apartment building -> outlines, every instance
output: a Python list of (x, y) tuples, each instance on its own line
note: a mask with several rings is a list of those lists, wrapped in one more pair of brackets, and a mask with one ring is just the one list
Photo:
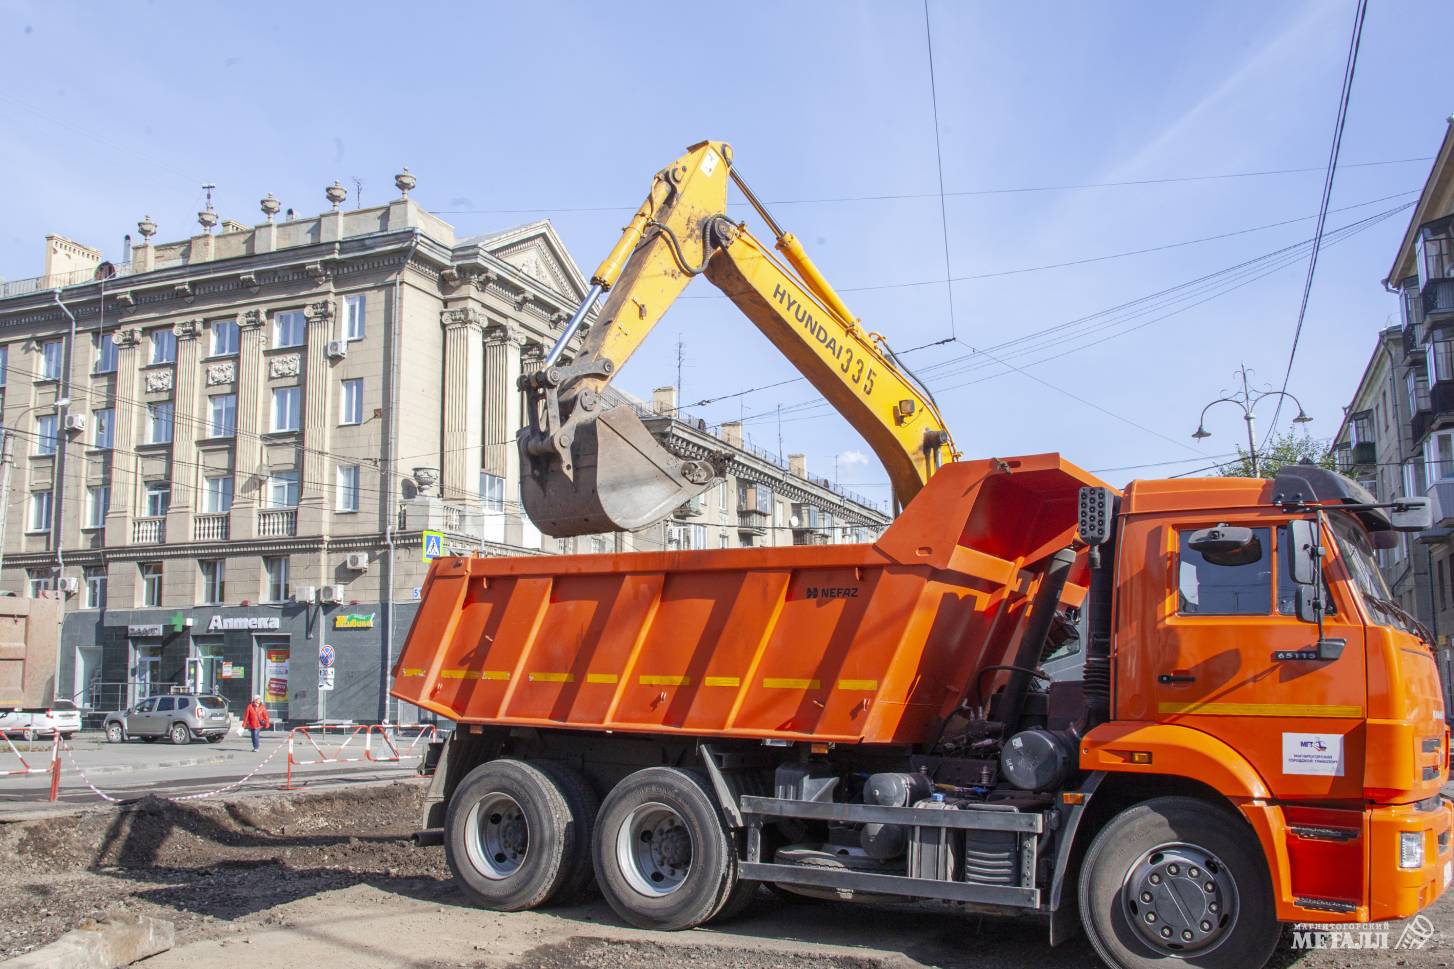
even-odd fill
[[(635, 535), (544, 541), (518, 505), (515, 431), (523, 422), (516, 376), (535, 368), (587, 290), (579, 270), (547, 221), (467, 238), (408, 198), (416, 179), (405, 170), (395, 179), (401, 197), (384, 205), (346, 209), (347, 192), (335, 182), (323, 193), (331, 208), (314, 217), (278, 219), (282, 204), (268, 194), (255, 226), (220, 218), (209, 203), (193, 236), (164, 244), (149, 216), (137, 224), (140, 241), (109, 262), (98, 249), (55, 236), (47, 238), (43, 275), (0, 284), (0, 355), (5, 443), (0, 489), (5, 505), (0, 591), (27, 596), (57, 588), (65, 600), (58, 684), (89, 709), (114, 709), (148, 693), (184, 686), (221, 692), (236, 706), (259, 694), (279, 719), (409, 717), (387, 701), (388, 671), (412, 619), (432, 548), (493, 554), (855, 540), (876, 536), (887, 516), (782, 461), (688, 423), (670, 406), (640, 404), (668, 447), (733, 449), (730, 479), (662, 525)], [(333, 673), (319, 674), (320, 647), (331, 646)]]

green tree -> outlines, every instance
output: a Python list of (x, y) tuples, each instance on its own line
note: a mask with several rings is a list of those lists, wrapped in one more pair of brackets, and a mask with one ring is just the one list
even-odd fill
[(1283, 466), (1307, 462), (1329, 470), (1336, 470), (1336, 461), (1328, 440), (1314, 438), (1305, 432), (1289, 431), (1273, 438), (1265, 448), (1258, 448), (1257, 474), (1253, 472), (1251, 457), (1244, 447), (1237, 446), (1237, 459), (1220, 467), (1218, 473), (1223, 476), (1273, 478)]

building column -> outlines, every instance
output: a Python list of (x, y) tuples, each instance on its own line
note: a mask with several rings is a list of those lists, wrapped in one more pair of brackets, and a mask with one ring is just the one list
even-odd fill
[(200, 435), (199, 428), (208, 415), (199, 412), (198, 377), (200, 367), (201, 319), (180, 321), (174, 328), (177, 344), (176, 362), (174, 366), (172, 458), (169, 474), (172, 482), (172, 495), (165, 533), (171, 542), (192, 541), (192, 522), (201, 485), (195, 442)]
[(300, 488), (297, 534), (326, 535), (335, 470), (325, 456), (329, 450), (334, 422), (327, 343), (331, 335), (331, 326), (335, 311), (332, 298), (326, 298), (308, 305), (305, 310), (308, 326), (302, 397), (302, 445), (299, 456)]
[(236, 397), (236, 430), (233, 465), (234, 485), (234, 503), (230, 520), (231, 537), (235, 540), (248, 540), (256, 537), (259, 491), (265, 484), (258, 474), (262, 456), (260, 415), (266, 388), (263, 351), (266, 314), (259, 308), (238, 314), (239, 346), (235, 387)]
[(480, 375), (484, 367), (484, 318), (474, 306), (441, 311), (441, 323), (444, 329), (444, 378), (442, 398), (442, 439), (441, 496), (448, 501), (472, 502), (478, 499), (485, 389)]
[(518, 490), (518, 452), (515, 442), (515, 435), (523, 425), (522, 396), (517, 387), (517, 378), (522, 373), (520, 346), (511, 336), (506, 327), (496, 325), (486, 329), (484, 335), (484, 364), (482, 386), (484, 400), (483, 457), (483, 471), (505, 478), (507, 499)]
[(140, 459), (135, 452), (137, 426), (144, 411), (139, 383), (142, 362), (141, 331), (133, 326), (116, 330), (114, 337), (117, 350), (116, 390), (113, 405), (113, 440), (110, 503), (105, 525), (105, 546), (110, 547), (132, 545), (131, 531), (134, 507), (138, 497)]

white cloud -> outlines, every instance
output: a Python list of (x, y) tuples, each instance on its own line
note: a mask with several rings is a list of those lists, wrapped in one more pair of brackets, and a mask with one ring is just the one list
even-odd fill
[(858, 450), (848, 450), (837, 455), (837, 460), (840, 466), (848, 466), (861, 464), (866, 465), (870, 463), (870, 457), (863, 452)]

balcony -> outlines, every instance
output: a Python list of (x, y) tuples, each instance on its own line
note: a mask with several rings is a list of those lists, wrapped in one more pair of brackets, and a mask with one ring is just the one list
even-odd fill
[(194, 519), (193, 536), (193, 541), (220, 541), (227, 540), (230, 536), (230, 515), (225, 513), (218, 514), (200, 514)]
[(673, 512), (673, 516), (678, 519), (699, 517), (705, 513), (706, 504), (704, 495), (697, 495), (677, 507)]
[(769, 516), (766, 512), (755, 510), (739, 510), (738, 515), (738, 526), (739, 532), (749, 533), (757, 536), (765, 535), (769, 526)]
[(1454, 526), (1454, 481), (1445, 480), (1432, 483), (1427, 489), (1425, 493), (1431, 500), (1433, 526), (1438, 529), (1447, 529)]
[(293, 508), (286, 509), (267, 509), (259, 512), (257, 526), (257, 534), (259, 538), (290, 537), (296, 535), (297, 521), (297, 511)]
[(159, 517), (151, 517), (149, 518), (139, 518), (133, 521), (131, 542), (135, 545), (159, 545), (165, 542), (165, 518)]
[(1454, 277), (1430, 278), (1424, 285), (1422, 291), (1424, 317), (1432, 322), (1441, 321), (1454, 315)]
[(1454, 382), (1440, 381), (1431, 386), (1429, 392), (1429, 407), (1412, 415), (1411, 426), (1413, 441), (1419, 442), (1434, 428), (1450, 423), (1454, 418)]

